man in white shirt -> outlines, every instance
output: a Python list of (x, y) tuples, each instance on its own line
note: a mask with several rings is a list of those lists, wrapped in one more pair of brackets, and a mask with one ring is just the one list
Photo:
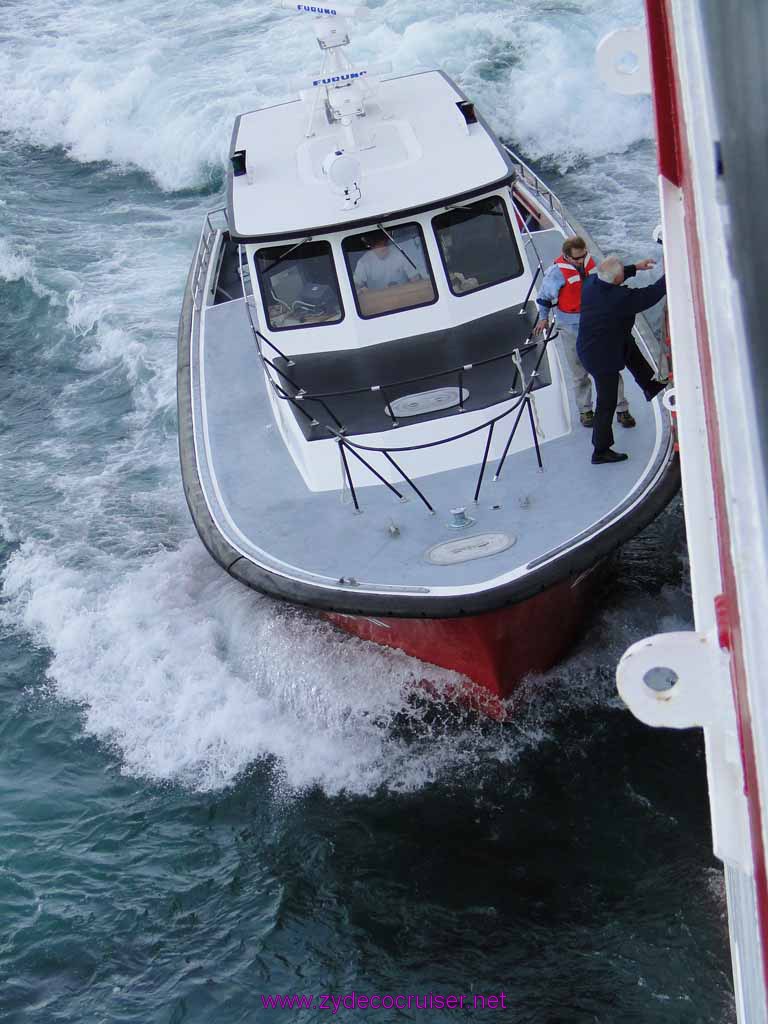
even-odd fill
[(404, 254), (384, 236), (377, 236), (373, 242), (371, 249), (364, 253), (357, 263), (354, 273), (354, 281), (357, 288), (365, 288), (379, 290), (421, 279), (423, 275), (412, 265)]

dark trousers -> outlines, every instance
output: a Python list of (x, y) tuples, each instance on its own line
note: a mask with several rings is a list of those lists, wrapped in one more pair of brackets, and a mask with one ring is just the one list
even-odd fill
[[(592, 441), (595, 452), (601, 453), (611, 448), (614, 442), (612, 426), (614, 414), (616, 410), (618, 386), (620, 377), (619, 372), (594, 375), (596, 391), (596, 403), (592, 437)], [(646, 389), (654, 377), (654, 370), (642, 355), (633, 339), (626, 345), (626, 366), (641, 389)]]

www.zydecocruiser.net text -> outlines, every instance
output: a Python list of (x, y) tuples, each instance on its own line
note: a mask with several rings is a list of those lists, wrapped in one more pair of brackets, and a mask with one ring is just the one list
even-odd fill
[(311, 1009), (328, 1011), (333, 1015), (343, 1010), (368, 1009), (419, 1009), (442, 1010), (449, 1009), (502, 1010), (507, 1009), (504, 991), (488, 994), (442, 994), (438, 993), (402, 994), (361, 994), (353, 991), (343, 994), (330, 994), (307, 995), (287, 994), (261, 995), (263, 1009)]

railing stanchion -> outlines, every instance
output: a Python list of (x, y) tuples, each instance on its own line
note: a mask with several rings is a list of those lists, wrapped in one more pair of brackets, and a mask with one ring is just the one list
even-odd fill
[(347, 481), (356, 511), (359, 512), (360, 508), (357, 498), (345, 452), (345, 446), (343, 441), (340, 438), (338, 441), (340, 453)]
[(459, 401), (458, 408), (460, 412), (464, 412), (463, 395), (463, 378), (464, 370), (463, 368), (458, 371), (458, 395)]
[(387, 451), (383, 451), (383, 453), (387, 459), (422, 501), (430, 512), (434, 514), (434, 509), (424, 495), (414, 483), (410, 479), (398, 464)]
[(402, 493), (396, 488), (379, 473), (373, 467), (370, 463), (361, 456), (351, 447), (347, 446), (349, 451), (353, 455), (376, 477), (395, 494), (400, 500), (404, 500)]
[[(509, 394), (513, 396), (516, 394), (516, 386), (519, 376), (519, 371), (518, 367), (513, 358), (514, 375), (509, 389)], [(524, 388), (524, 383), (522, 382)]]
[(525, 392), (524, 397), (507, 440), (498, 466), (494, 475), (494, 481), (499, 479), (505, 461), (512, 441), (528, 400), (528, 396)]
[(542, 470), (543, 466), (537, 432), (534, 419), (532, 407), (532, 403), (529, 396), (526, 402), (527, 405), (532, 434), (539, 468)]
[(490, 450), (495, 423), (492, 421), (490, 425), (480, 472), (473, 500), (477, 503), (482, 484), (487, 463)]
[(345, 432), (345, 428), (341, 422), (332, 411), (328, 405), (324, 401), (320, 400), (314, 400), (319, 402), (319, 404), (323, 407), (326, 412), (333, 420), (339, 430), (343, 433)]
[[(537, 280), (543, 268), (538, 253), (531, 237), (531, 240), (539, 262), (536, 272), (533, 277), (526, 296), (519, 311), (519, 315), (524, 315), (526, 311), (527, 305), (532, 293)], [(530, 233), (526, 227), (526, 232), (527, 230), (530, 238)]]
[(393, 428), (398, 426), (399, 422), (396, 417), (386, 388), (381, 385), (380, 389), (385, 399), (386, 407), (392, 422), (391, 424)]
[[(533, 414), (530, 405), (530, 394), (549, 342), (553, 338), (557, 336), (554, 324), (550, 324), (541, 346), (541, 350), (528, 384), (524, 389), (522, 402), (506, 443), (498, 466), (494, 475), (494, 481), (499, 479), (511, 443), (526, 405), (530, 406), (528, 410), (532, 422), (534, 441), (540, 468), (543, 468), (537, 435), (533, 423)], [(525, 381), (521, 373), (521, 380)]]

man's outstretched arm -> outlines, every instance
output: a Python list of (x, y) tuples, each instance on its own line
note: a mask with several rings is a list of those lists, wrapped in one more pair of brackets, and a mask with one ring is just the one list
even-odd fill
[(664, 274), (659, 280), (644, 288), (621, 289), (625, 293), (623, 297), (624, 313), (639, 313), (650, 308), (658, 302), (666, 295), (666, 278)]

